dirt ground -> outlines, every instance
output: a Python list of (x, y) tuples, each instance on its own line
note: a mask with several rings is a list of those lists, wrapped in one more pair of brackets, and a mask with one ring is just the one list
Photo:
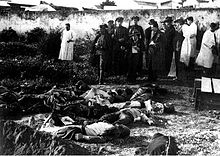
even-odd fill
[[(138, 123), (129, 126), (131, 130), (131, 134), (129, 138), (123, 142), (111, 142), (103, 144), (92, 144), (82, 143), (71, 141), (87, 149), (93, 154), (112, 155), (133, 155), (137, 154), (139, 155), (146, 154), (145, 151), (146, 147), (148, 144), (152, 135), (159, 132), (166, 135), (170, 135), (176, 138), (178, 145), (179, 149), (179, 155), (220, 155), (220, 113), (217, 111), (195, 111), (194, 106), (193, 89), (189, 87), (176, 86), (170, 85), (160, 85), (160, 87), (165, 88), (170, 92), (165, 96), (157, 96), (153, 99), (158, 102), (169, 103), (175, 104), (176, 114), (166, 115), (167, 114), (156, 116), (160, 122), (160, 124), (156, 126), (149, 126), (144, 124)], [(122, 88), (126, 86), (121, 85), (117, 86), (113, 85), (104, 86), (93, 86), (96, 87), (105, 89), (116, 88)], [(135, 89), (139, 87), (139, 85), (130, 85), (129, 87)]]

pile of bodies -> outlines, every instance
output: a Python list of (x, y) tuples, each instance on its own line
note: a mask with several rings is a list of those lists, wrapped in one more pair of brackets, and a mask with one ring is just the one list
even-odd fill
[[(157, 94), (163, 94), (167, 91), (154, 84), (147, 84), (139, 88), (135, 91), (129, 88), (119, 89), (110, 89), (106, 91), (99, 89), (90, 87), (82, 81), (78, 81), (74, 87), (69, 88), (59, 89), (55, 86), (49, 91), (43, 94), (35, 95), (20, 95), (17, 93), (13, 92), (2, 86), (0, 86), (0, 100), (1, 114), (4, 119), (15, 114), (15, 112), (19, 113), (23, 115), (33, 113), (51, 112), (47, 119), (44, 119), (44, 123), (36, 128), (40, 131), (50, 132), (52, 134), (65, 139), (79, 141), (102, 143), (108, 141), (119, 139), (123, 140), (129, 137), (130, 133), (129, 125), (135, 122), (141, 122), (147, 125), (155, 125), (156, 123), (154, 118), (155, 114), (170, 113), (174, 113), (175, 111), (173, 104), (165, 104), (152, 101), (152, 97)], [(152, 145), (150, 153), (155, 153), (154, 148), (162, 150), (164, 152), (168, 138), (161, 134), (159, 137), (162, 135), (165, 140), (163, 144)], [(152, 143), (155, 144), (155, 137), (153, 137)], [(178, 150), (174, 150), (174, 154)]]

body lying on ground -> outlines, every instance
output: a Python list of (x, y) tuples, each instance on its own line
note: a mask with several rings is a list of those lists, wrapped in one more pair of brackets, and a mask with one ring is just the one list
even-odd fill
[(71, 125), (65, 125), (56, 115), (52, 115), (52, 118), (54, 125), (48, 124), (46, 126), (44, 125), (40, 128), (40, 132), (41, 131), (51, 132), (52, 134), (62, 138), (63, 139), (79, 141), (83, 141), (91, 143), (101, 143), (109, 141), (116, 139), (125, 139), (129, 137), (130, 133), (130, 129), (127, 127), (121, 124), (112, 124), (105, 122), (90, 122), (86, 121), (81, 125), (83, 126)]

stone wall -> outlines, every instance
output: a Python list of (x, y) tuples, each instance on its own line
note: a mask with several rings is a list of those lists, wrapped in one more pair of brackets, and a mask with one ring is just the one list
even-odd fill
[(174, 10), (176, 9), (170, 10), (160, 10), (128, 10), (106, 11), (94, 11), (80, 12), (76, 12), (72, 10), (64, 10), (52, 13), (48, 12), (41, 13), (37, 12), (22, 12), (14, 11), (1, 13), (0, 20), (0, 31), (9, 27), (10, 26), (18, 32), (23, 33), (36, 27), (41, 27), (48, 31), (52, 28), (63, 28), (68, 21), (71, 25), (71, 29), (77, 34), (77, 37), (85, 37), (85, 35), (90, 35), (94, 33), (94, 29), (98, 29), (99, 24), (105, 23), (109, 20), (114, 19), (119, 16), (124, 16), (125, 20), (123, 25), (127, 27), (130, 19), (133, 15), (137, 15), (141, 18), (139, 23), (144, 29), (148, 27), (148, 21), (153, 17), (156, 21), (160, 21), (168, 15), (172, 16), (175, 18), (193, 16), (195, 20), (198, 24), (199, 28), (206, 28), (210, 22), (215, 22), (220, 21), (220, 9), (192, 9)]

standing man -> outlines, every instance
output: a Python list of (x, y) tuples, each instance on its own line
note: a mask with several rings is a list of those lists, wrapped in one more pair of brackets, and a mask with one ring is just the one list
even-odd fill
[(220, 75), (220, 70), (219, 72), (220, 68), (220, 32), (219, 23), (216, 24), (217, 26), (215, 33), (216, 38), (217, 50), (218, 53), (215, 57), (214, 62), (216, 65), (216, 67), (215, 76), (219, 77)]
[(111, 50), (109, 54), (109, 59), (107, 61), (107, 72), (110, 74), (112, 74), (113, 70), (113, 65), (112, 67), (113, 63), (113, 44), (114, 34), (115, 28), (114, 21), (113, 20), (109, 20), (108, 22), (108, 26), (107, 30), (109, 35), (110, 35), (111, 39), (111, 46), (112, 44)]
[(137, 16), (133, 16), (132, 19), (134, 21), (134, 25), (130, 26), (129, 29), (129, 38), (131, 42), (132, 46), (132, 48), (130, 52), (129, 50), (128, 63), (128, 77), (127, 77), (129, 82), (134, 82), (136, 79), (138, 71), (140, 73), (142, 68), (143, 62), (143, 58), (144, 40), (144, 34), (143, 29), (142, 27), (138, 25), (139, 17)]
[(62, 40), (61, 43), (61, 47), (59, 55), (59, 58), (57, 59), (64, 60), (73, 60), (74, 46), (74, 41), (75, 35), (70, 29), (70, 24), (68, 23), (65, 24), (66, 27), (64, 31), (62, 32), (61, 39)]
[(182, 67), (180, 63), (180, 55), (181, 51), (182, 43), (184, 39), (182, 29), (182, 27), (185, 22), (183, 18), (180, 18), (174, 21), (175, 25), (175, 35), (173, 41), (173, 45), (175, 57), (176, 73), (176, 78), (178, 78), (178, 79), (182, 77), (183, 76), (185, 75), (180, 75), (181, 70), (184, 70), (180, 67)]
[(105, 24), (101, 25), (100, 26), (100, 37), (99, 37), (95, 46), (96, 46), (96, 53), (100, 56), (99, 71), (99, 84), (102, 84), (103, 82), (104, 76), (104, 72), (106, 72), (107, 65), (107, 61), (109, 58), (112, 46), (111, 38), (107, 31), (107, 25)]
[(196, 38), (197, 34), (197, 25), (193, 22), (194, 20), (192, 16), (191, 16), (187, 18), (186, 21), (189, 26), (189, 29), (190, 43), (191, 48), (190, 55), (189, 68), (192, 69), (194, 69), (195, 58), (196, 54), (196, 47), (197, 43), (195, 42), (197, 42)]
[(214, 31), (216, 30), (216, 26), (218, 26), (214, 23), (211, 23), (210, 25), (210, 29), (205, 32), (203, 36), (201, 47), (199, 54), (196, 60), (196, 62), (198, 65), (203, 67), (203, 75), (207, 77), (211, 77), (213, 76), (212, 69), (214, 60), (214, 56), (213, 49), (216, 48), (215, 35)]
[(133, 37), (132, 33), (136, 32), (140, 35), (136, 36), (138, 37), (139, 46), (138, 46), (140, 49), (138, 53), (139, 57), (138, 55), (138, 59), (137, 72), (140, 74), (142, 70), (143, 64), (143, 59), (144, 43), (144, 33), (143, 29), (139, 24), (138, 26), (139, 18), (138, 16), (134, 16), (130, 19), (133, 20), (134, 24), (135, 25), (130, 26), (129, 29), (129, 34), (130, 40), (132, 35)]
[(148, 55), (148, 51), (151, 38), (152, 34), (152, 30), (153, 24), (155, 21), (154, 19), (150, 19), (149, 24), (150, 25), (145, 31), (145, 60), (146, 68), (148, 68), (148, 60), (149, 62)]
[(150, 41), (148, 51), (148, 60), (149, 58), (148, 65), (148, 80), (151, 81), (156, 81), (157, 79), (157, 72), (161, 65), (161, 35), (161, 31), (159, 30), (157, 22), (156, 21), (152, 23), (152, 32)]
[(115, 74), (119, 76), (119, 75), (124, 74), (126, 73), (127, 69), (126, 65), (127, 65), (126, 55), (127, 55), (129, 49), (129, 45), (128, 41), (129, 37), (128, 33), (128, 29), (123, 26), (122, 25), (124, 19), (123, 17), (119, 17), (116, 19), (116, 23), (117, 25), (115, 29), (114, 37), (113, 54), (114, 58), (113, 59), (113, 66)]
[(173, 56), (173, 52), (174, 50), (172, 44), (173, 46), (173, 41), (175, 34), (175, 29), (173, 25), (172, 24), (172, 17), (166, 17), (164, 21), (161, 22), (164, 23), (165, 32), (164, 33), (165, 41), (164, 45), (165, 55), (165, 66), (166, 74), (167, 76), (170, 70), (172, 60)]

